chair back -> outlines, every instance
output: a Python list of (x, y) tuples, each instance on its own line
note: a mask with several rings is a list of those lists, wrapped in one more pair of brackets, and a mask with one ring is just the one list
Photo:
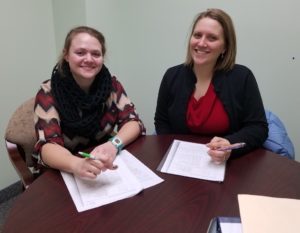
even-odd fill
[(294, 160), (295, 158), (295, 153), (294, 146), (291, 140), (283, 123), (278, 116), (271, 111), (267, 110), (265, 110), (266, 114), (266, 117), (268, 122), (269, 132), (267, 140), (264, 142), (263, 146), (264, 148), (273, 152), (289, 158)]
[(27, 188), (34, 178), (34, 175), (32, 170), (34, 165), (32, 157), (33, 148), (37, 140), (35, 132), (34, 123), (34, 104), (36, 98), (32, 97), (19, 106), (12, 115), (8, 123), (5, 134), (5, 138), (6, 146), (10, 160), (15, 168), (25, 188)]

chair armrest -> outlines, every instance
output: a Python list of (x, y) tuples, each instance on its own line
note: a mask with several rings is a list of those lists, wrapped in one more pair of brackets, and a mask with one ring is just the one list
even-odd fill
[(19, 149), (17, 145), (6, 140), (5, 141), (5, 142), (9, 157), (10, 160), (17, 172), (23, 184), (25, 189), (27, 189), (32, 182), (34, 181), (34, 177), (32, 172), (31, 171), (27, 166), (20, 153)]

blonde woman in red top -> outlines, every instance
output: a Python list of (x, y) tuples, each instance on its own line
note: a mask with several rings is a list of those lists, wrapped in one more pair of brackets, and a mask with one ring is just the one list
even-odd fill
[[(169, 68), (166, 72), (162, 80), (159, 91), (155, 116), (155, 126), (157, 134), (195, 134), (212, 136), (212, 140), (208, 145), (210, 155), (215, 162), (225, 162), (230, 156), (243, 154), (261, 146), (268, 136), (268, 126), (265, 115), (264, 107), (256, 80), (250, 69), (241, 65), (235, 64), (236, 52), (236, 39), (234, 27), (230, 15), (219, 9), (210, 9), (197, 15), (192, 27), (187, 52), (187, 57), (185, 63)], [(219, 150), (223, 147), (241, 142), (245, 143), (245, 147), (235, 150)]]

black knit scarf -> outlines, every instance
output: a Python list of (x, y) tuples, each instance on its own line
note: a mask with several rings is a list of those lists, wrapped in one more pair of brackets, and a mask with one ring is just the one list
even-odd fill
[(53, 70), (51, 80), (51, 88), (57, 104), (57, 108), (60, 115), (61, 123), (61, 127), (64, 134), (71, 138), (75, 135), (86, 137), (93, 139), (100, 130), (100, 121), (106, 109), (106, 102), (112, 90), (112, 84), (111, 75), (108, 69), (103, 64), (103, 66), (91, 86), (88, 94), (83, 91), (76, 82), (71, 73), (68, 63), (65, 62), (62, 67), (63, 75), (58, 71), (57, 64)]

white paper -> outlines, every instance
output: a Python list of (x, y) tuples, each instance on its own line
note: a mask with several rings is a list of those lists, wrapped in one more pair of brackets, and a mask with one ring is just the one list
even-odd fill
[(221, 222), (220, 224), (221, 230), (222, 233), (242, 233), (242, 224), (240, 223), (225, 222)]
[(239, 217), (216, 217), (211, 220), (211, 221), (208, 228), (207, 233), (219, 233), (217, 232), (224, 233), (243, 233), (242, 230), (242, 226), (241, 221)]
[(118, 165), (118, 169), (114, 170), (108, 170), (102, 173), (95, 179), (82, 179), (65, 172), (61, 172), (63, 178), (78, 212), (79, 212), (94, 208), (120, 200), (126, 198), (133, 196), (140, 192), (142, 190), (164, 181), (126, 150), (124, 150), (115, 158), (114, 164)]
[(122, 159), (126, 164), (129, 169), (139, 181), (144, 189), (151, 187), (165, 180), (162, 179), (158, 176), (150, 169), (146, 166), (140, 161), (126, 150), (123, 150), (120, 155)]
[(161, 172), (201, 179), (215, 181), (223, 181), (225, 173), (225, 163), (217, 164), (211, 160), (211, 157), (206, 153), (209, 149), (206, 145), (198, 143), (186, 142), (187, 141), (174, 140), (168, 154), (166, 159), (161, 169)]

